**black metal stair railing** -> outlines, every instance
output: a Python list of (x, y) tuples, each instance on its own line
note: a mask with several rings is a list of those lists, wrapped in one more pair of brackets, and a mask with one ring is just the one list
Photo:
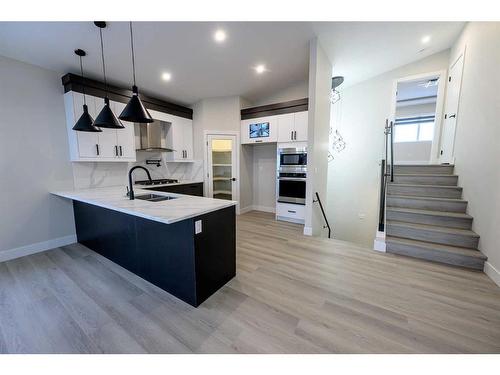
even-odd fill
[[(394, 180), (394, 161), (393, 157), (394, 143), (394, 125), (392, 121), (390, 123), (386, 118), (386, 122), (384, 130), (385, 152), (385, 159), (381, 159), (380, 186), (380, 196), (379, 215), (379, 219), (378, 230), (383, 232), (385, 228), (385, 200), (386, 196), (387, 180), (389, 176), (392, 183)], [(390, 157), (390, 163), (386, 163), (389, 157)], [(390, 146), (390, 156), (388, 154), (388, 150)]]
[(318, 203), (322, 213), (325, 223), (326, 224), (322, 227), (324, 228), (328, 228), (328, 238), (331, 238), (331, 228), (330, 226), (327, 218), (321, 201), (319, 196), (318, 192), (315, 193), (316, 197), (316, 200), (313, 200), (314, 203)]

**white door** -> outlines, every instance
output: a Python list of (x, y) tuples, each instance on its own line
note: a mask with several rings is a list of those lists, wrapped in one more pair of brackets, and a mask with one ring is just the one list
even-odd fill
[(308, 134), (308, 111), (302, 111), (304, 112), (299, 112), (295, 113), (295, 127), (294, 140), (297, 141), (306, 141), (308, 140), (307, 136)]
[(237, 172), (236, 135), (207, 135), (207, 154), (208, 196), (214, 198), (232, 200), (238, 200), (238, 195)]
[(277, 116), (278, 132), (278, 142), (289, 142), (294, 141), (295, 121), (295, 113), (288, 113), (290, 114), (285, 114)]
[(439, 159), (441, 163), (454, 163), (454, 145), (457, 120), (460, 95), (462, 79), (462, 75), (464, 59), (464, 54), (462, 54), (453, 64), (449, 69), (448, 85), (446, 94), (445, 113), (443, 121), (440, 157)]
[(183, 132), (184, 158), (188, 160), (192, 160), (194, 156), (193, 155), (193, 128), (192, 121), (188, 119), (185, 119), (182, 123), (183, 128)]
[(118, 154), (120, 158), (134, 160), (136, 159), (135, 140), (135, 134), (134, 123), (123, 121), (122, 120), (122, 124), (126, 127), (123, 129), (117, 129), (116, 132), (117, 138)]

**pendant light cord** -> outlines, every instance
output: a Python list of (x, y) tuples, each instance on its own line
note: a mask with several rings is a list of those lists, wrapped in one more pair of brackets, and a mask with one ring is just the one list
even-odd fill
[[(84, 80), (83, 67), (82, 60), (82, 56), (79, 56), (82, 80)], [(85, 88), (85, 83), (82, 84), (83, 97), (84, 101), (84, 105), (86, 105)]]
[(102, 60), (103, 72), (105, 89), (105, 93), (106, 99), (108, 96), (108, 91), (106, 75), (105, 62), (103, 45), (102, 28), (99, 28), (100, 36), (101, 50), (101, 54)]
[(133, 76), (133, 85), (136, 86), (135, 66), (134, 45), (133, 38), (132, 21), (129, 22), (130, 28), (131, 45), (132, 57)]

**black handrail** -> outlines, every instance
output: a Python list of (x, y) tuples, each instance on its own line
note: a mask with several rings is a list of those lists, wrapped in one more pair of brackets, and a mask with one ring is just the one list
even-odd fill
[(326, 224), (323, 228), (328, 228), (328, 238), (331, 238), (331, 229), (328, 221), (322, 204), (319, 195), (317, 191), (315, 194), (317, 199), (312, 201), (314, 202), (318, 202), (324, 219)]
[[(381, 160), (380, 183), (380, 195), (379, 216), (379, 220), (378, 231), (384, 231), (385, 225), (385, 200), (387, 181), (387, 177), (390, 177), (390, 181), (393, 182), (394, 180), (394, 157), (393, 159), (394, 151), (394, 139), (393, 135), (394, 131), (394, 123), (391, 121), (390, 123), (387, 118), (384, 129), (384, 136), (385, 158)], [(390, 163), (387, 162), (389, 158), (388, 151), (390, 145)], [(390, 142), (388, 138), (390, 134)]]
[(384, 232), (385, 222), (385, 196), (387, 176), (386, 167), (386, 160), (382, 158), (381, 163), (381, 174), (380, 181), (381, 179), (380, 199), (379, 216), (379, 220), (378, 231), (383, 232)]

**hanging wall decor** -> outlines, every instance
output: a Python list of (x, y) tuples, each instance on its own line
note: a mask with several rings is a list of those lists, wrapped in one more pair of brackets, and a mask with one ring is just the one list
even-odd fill
[(336, 128), (334, 131), (332, 127), (330, 127), (330, 149), (328, 156), (328, 160), (329, 162), (334, 160), (334, 152), (338, 153), (344, 150), (346, 146), (346, 143), (343, 138), (338, 129), (338, 125), (341, 121), (341, 94), (337, 89), (344, 81), (344, 77), (340, 76), (332, 77), (332, 81), (330, 99), (331, 103), (334, 108), (333, 112), (337, 115), (337, 119), (331, 122), (335, 122)]

